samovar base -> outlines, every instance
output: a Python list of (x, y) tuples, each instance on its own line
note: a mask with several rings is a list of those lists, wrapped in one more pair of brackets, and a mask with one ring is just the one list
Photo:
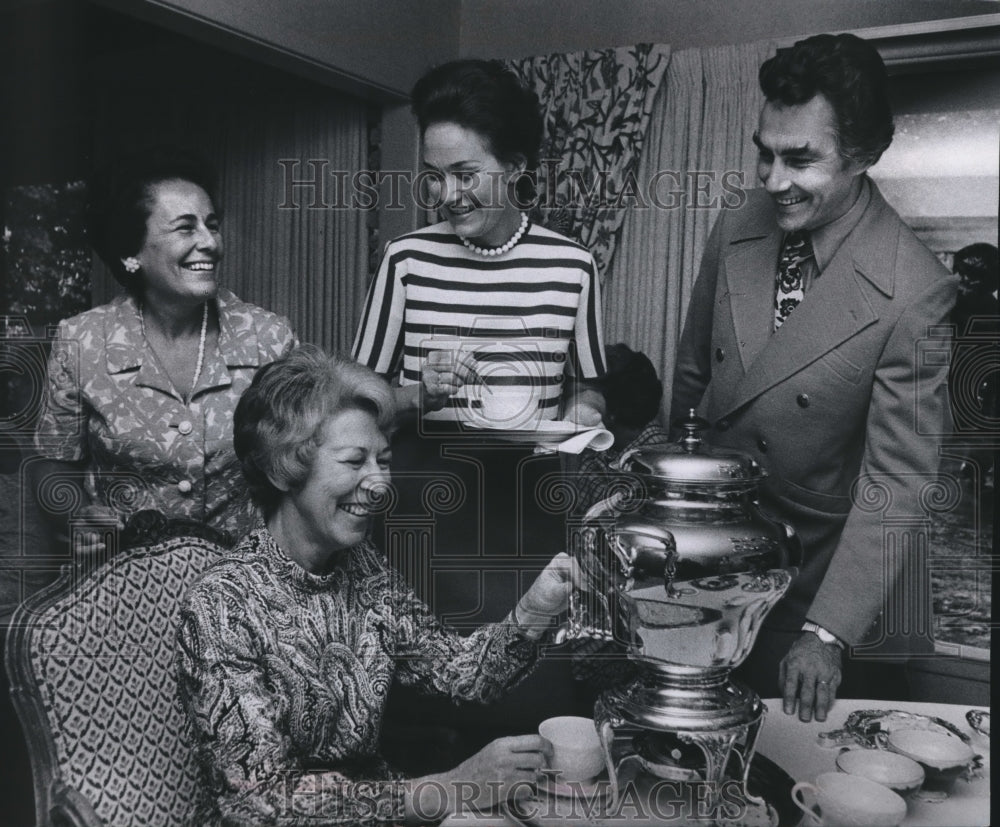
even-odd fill
[(747, 790), (747, 778), (766, 708), (753, 690), (729, 680), (728, 673), (709, 675), (673, 675), (653, 668), (646, 671), (634, 682), (622, 688), (607, 691), (597, 700), (594, 716), (601, 738), (613, 794), (617, 796), (621, 774), (629, 765), (660, 779), (704, 785), (710, 808), (717, 808), (726, 800), (738, 798), (758, 806), (765, 803)]

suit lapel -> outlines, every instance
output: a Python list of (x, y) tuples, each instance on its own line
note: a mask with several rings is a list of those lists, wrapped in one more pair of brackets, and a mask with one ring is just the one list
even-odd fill
[(726, 259), (726, 270), (734, 328), (744, 372), (748, 371), (769, 340), (774, 317), (773, 300), (777, 259), (782, 236), (780, 230), (774, 229), (764, 237), (750, 240), (738, 246)]
[(777, 332), (772, 334), (743, 378), (736, 386), (727, 406), (727, 413), (741, 406), (804, 368), (878, 320), (878, 315), (865, 294), (864, 282), (856, 274), (852, 258), (838, 254), (800, 304)]
[[(872, 183), (872, 199), (861, 220), (842, 245), (800, 305), (778, 331), (772, 334), (774, 275), (781, 234), (777, 232), (745, 244), (727, 257), (727, 277), (733, 297), (734, 328), (738, 336), (745, 373), (728, 394), (722, 389), (719, 409), (712, 414), (725, 416), (804, 368), (878, 320), (877, 293), (892, 296), (898, 224), (887, 219), (890, 209)], [(738, 297), (732, 285), (741, 285)]]

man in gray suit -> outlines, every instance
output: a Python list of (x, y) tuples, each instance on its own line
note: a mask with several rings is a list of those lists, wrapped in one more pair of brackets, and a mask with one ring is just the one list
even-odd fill
[[(804, 562), (787, 595), (770, 614), (755, 647), (739, 674), (764, 696), (783, 695), (785, 713), (824, 720), (842, 682), (858, 681), (850, 694), (872, 696), (870, 661), (853, 657), (850, 649), (886, 632), (880, 618), (909, 561), (886, 538), (886, 518), (921, 514), (920, 495), (935, 478), (946, 399), (947, 360), (920, 358), (919, 345), (945, 323), (956, 297), (956, 282), (903, 223), (866, 174), (892, 141), (893, 128), (884, 63), (872, 45), (852, 35), (817, 35), (780, 51), (760, 68), (760, 84), (766, 98), (755, 137), (762, 188), (751, 192), (743, 208), (723, 214), (710, 236), (690, 302), (673, 382), (671, 420), (696, 407), (713, 425), (709, 441), (751, 453), (769, 473), (760, 498), (764, 509), (793, 526), (803, 543)], [(915, 591), (908, 589), (906, 612), (925, 611), (927, 571)]]

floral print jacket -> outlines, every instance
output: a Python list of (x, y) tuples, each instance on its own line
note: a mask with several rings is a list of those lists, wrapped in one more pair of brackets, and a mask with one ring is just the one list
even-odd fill
[(91, 504), (111, 506), (124, 520), (141, 509), (156, 509), (169, 516), (201, 520), (238, 538), (256, 526), (256, 512), (250, 504), (232, 443), (233, 416), (238, 399), (250, 383), (257, 368), (273, 361), (297, 344), (289, 320), (238, 299), (228, 290), (219, 290), (216, 300), (220, 329), (217, 349), (207, 351), (201, 376), (188, 404), (179, 396), (144, 338), (136, 300), (127, 295), (61, 322), (49, 358), (47, 387), (35, 439), (40, 454), (51, 459), (86, 463), (84, 486)]

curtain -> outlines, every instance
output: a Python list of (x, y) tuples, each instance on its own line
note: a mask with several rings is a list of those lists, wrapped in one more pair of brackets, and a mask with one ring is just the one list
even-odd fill
[(656, 92), (669, 62), (670, 46), (642, 44), (636, 46), (525, 58), (510, 64), (525, 83), (537, 93), (543, 109), (545, 129), (537, 190), (540, 197), (532, 218), (585, 244), (591, 251), (601, 273), (605, 273), (614, 253), (618, 233), (626, 211), (616, 203), (629, 177), (634, 177)]
[[(360, 102), (330, 93), (268, 103), (264, 119), (257, 108), (240, 107), (229, 113), (217, 145), (217, 157), (221, 159), (221, 201), (227, 210), (224, 225), (227, 253), (222, 272), (224, 284), (242, 298), (289, 317), (300, 339), (333, 350), (348, 351), (357, 327), (366, 290), (368, 267), (368, 234), (365, 211), (350, 202), (351, 190), (339, 184), (357, 171), (368, 169), (367, 108)], [(322, 188), (293, 185), (295, 180), (322, 181)]]
[(664, 411), (669, 410), (669, 391), (687, 304), (709, 231), (722, 209), (742, 204), (741, 192), (756, 185), (756, 152), (752, 139), (763, 98), (756, 81), (760, 64), (775, 50), (769, 41), (713, 48), (684, 50), (674, 54), (655, 103), (637, 174), (645, 196), (644, 203), (633, 204), (625, 214), (619, 246), (610, 267), (604, 290), (606, 342), (622, 341), (648, 354), (665, 385)]
[[(369, 167), (369, 108), (363, 101), (314, 85), (290, 83), (285, 86), (263, 90), (252, 85), (213, 91), (208, 109), (200, 96), (137, 94), (125, 87), (108, 87), (98, 104), (100, 115), (96, 118), (95, 153), (99, 161), (112, 157), (116, 147), (167, 141), (199, 149), (214, 163), (219, 174), (219, 202), (224, 212), (223, 235), (226, 251), (219, 282), (241, 298), (288, 317), (300, 339), (333, 350), (348, 351), (359, 321), (369, 267), (367, 210), (352, 202), (351, 174)], [(119, 288), (100, 262), (95, 263), (93, 303), (106, 302)], [(316, 186), (293, 183), (316, 180)]]

